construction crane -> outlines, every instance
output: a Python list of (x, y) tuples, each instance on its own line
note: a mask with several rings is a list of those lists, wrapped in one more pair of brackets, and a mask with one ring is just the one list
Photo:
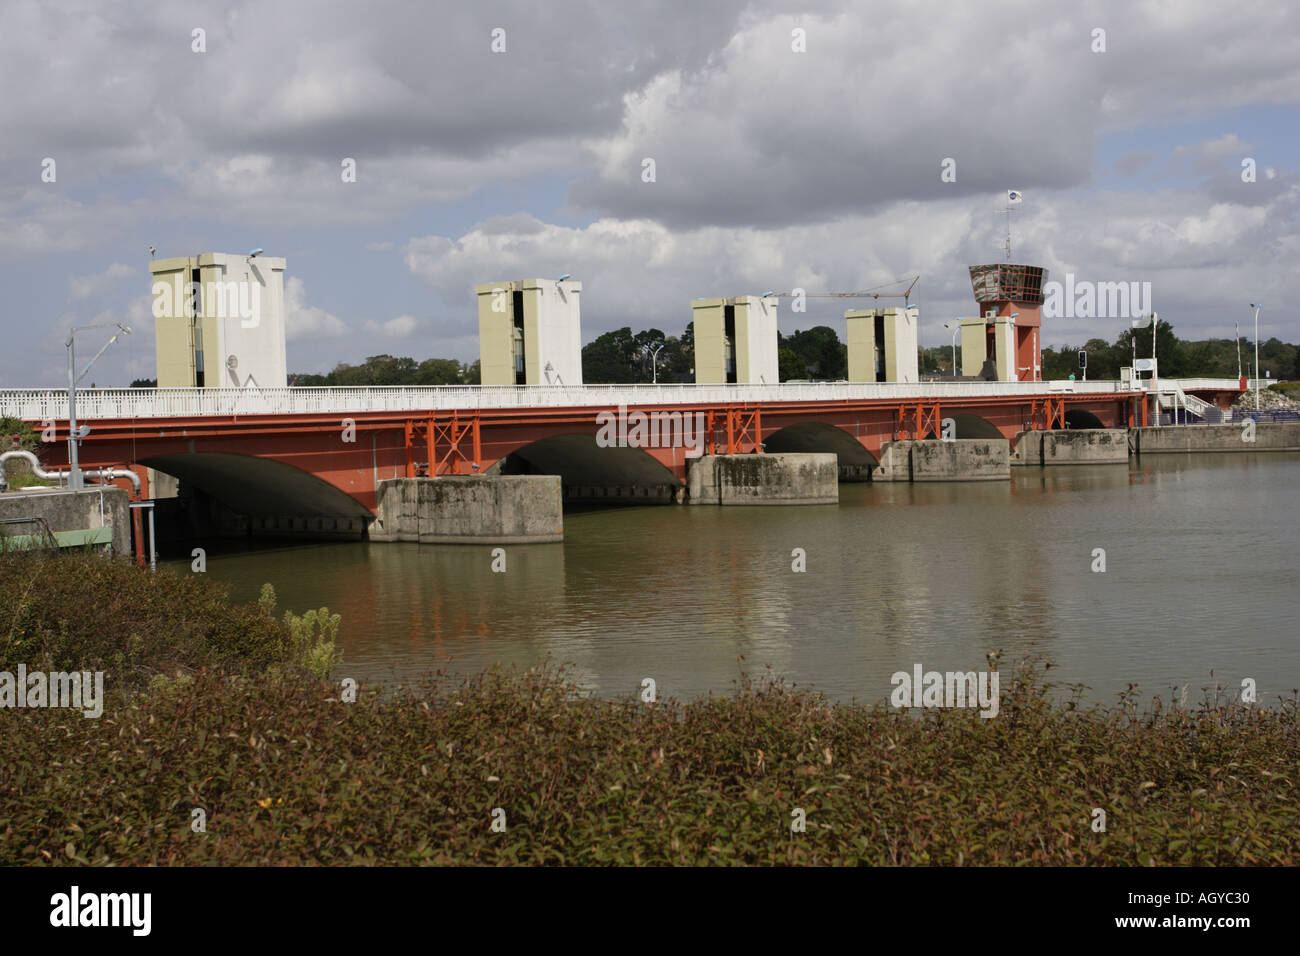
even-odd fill
[[(777, 293), (771, 292), (764, 293), (763, 297), (795, 297), (800, 295), (805, 298), (822, 297), (831, 297), (844, 298), (848, 297), (893, 298), (903, 297), (905, 301), (905, 308), (910, 308), (910, 294), (919, 280), (920, 275), (906, 277), (866, 290), (851, 292), (806, 293), (793, 291)], [(910, 283), (904, 292), (885, 293), (877, 290), (898, 286), (910, 280)]]

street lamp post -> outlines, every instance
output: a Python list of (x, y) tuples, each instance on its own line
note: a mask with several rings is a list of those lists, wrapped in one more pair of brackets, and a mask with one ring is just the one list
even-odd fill
[[(81, 490), (85, 487), (79, 464), (78, 441), (89, 431), (80, 432), (76, 422), (76, 385), (88, 372), (95, 362), (117, 339), (121, 334), (131, 334), (130, 328), (119, 323), (103, 323), (88, 326), (71, 328), (66, 343), (68, 353), (69, 429), (69, 487), (73, 490)], [(75, 334), (79, 331), (108, 327), (115, 327), (119, 329), (91, 360), (79, 376), (75, 372)]]
[(952, 348), (953, 376), (957, 377), (957, 364), (956, 337), (960, 329), (960, 324), (958, 320), (951, 323), (944, 323), (944, 328), (952, 328), (953, 332), (951, 346)]
[(651, 354), (652, 358), (652, 384), (657, 384), (657, 355), (665, 346), (661, 344), (659, 347), (655, 348)]
[(1255, 388), (1256, 410), (1258, 411), (1260, 407), (1259, 382), (1260, 378), (1259, 373), (1259, 348), (1258, 317), (1262, 304), (1256, 304), (1252, 303), (1251, 306), (1255, 311), (1255, 376)]

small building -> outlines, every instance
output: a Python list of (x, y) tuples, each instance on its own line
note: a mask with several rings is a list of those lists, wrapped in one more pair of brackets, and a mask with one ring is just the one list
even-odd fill
[(981, 316), (961, 320), (962, 372), (963, 376), (980, 376), (987, 367), (998, 381), (1038, 381), (1041, 377), (1041, 314), (1047, 270), (1041, 267), (1008, 263), (970, 266), (972, 286)]
[(845, 313), (849, 380), (855, 382), (919, 382), (918, 355), (918, 336), (919, 312), (916, 307), (850, 310)]
[(695, 376), (696, 384), (780, 384), (777, 339), (777, 298), (751, 295), (742, 295), (729, 298), (705, 298), (692, 300)]
[(284, 286), (285, 258), (232, 254), (209, 253), (191, 257), (176, 257), (151, 261), (158, 387), (238, 388), (287, 386)]
[(582, 385), (580, 306), (581, 283), (573, 280), (524, 279), (475, 285), (478, 303), (481, 381), (482, 385)]

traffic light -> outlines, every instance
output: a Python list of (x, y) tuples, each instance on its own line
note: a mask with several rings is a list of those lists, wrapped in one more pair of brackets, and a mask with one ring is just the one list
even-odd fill
[(1087, 355), (1086, 351), (1080, 350), (1078, 353), (1078, 360), (1079, 368), (1086, 369), (1087, 365)]

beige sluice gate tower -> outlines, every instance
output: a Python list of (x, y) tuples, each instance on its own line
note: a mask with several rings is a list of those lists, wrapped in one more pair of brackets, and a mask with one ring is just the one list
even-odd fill
[(285, 258), (209, 253), (150, 261), (155, 324), (158, 388), (282, 388), (287, 386), (284, 284)]
[(566, 278), (558, 280), (528, 279), (475, 285), (478, 304), (481, 381), (483, 385), (582, 385), (580, 310), (581, 283)]
[(772, 297), (744, 295), (728, 298), (692, 299), (695, 375), (696, 384), (778, 384), (780, 380), (777, 343), (777, 300)]
[(917, 329), (919, 312), (915, 307), (903, 308), (888, 308), (846, 311), (848, 366), (848, 380), (854, 382), (919, 382)]

